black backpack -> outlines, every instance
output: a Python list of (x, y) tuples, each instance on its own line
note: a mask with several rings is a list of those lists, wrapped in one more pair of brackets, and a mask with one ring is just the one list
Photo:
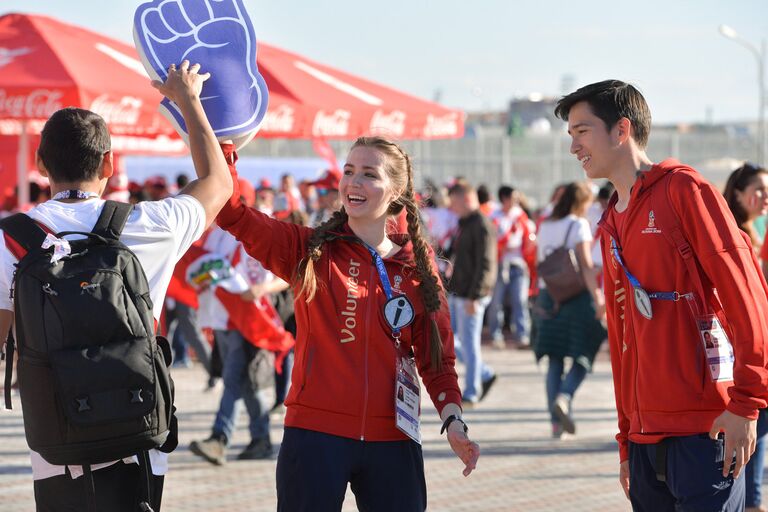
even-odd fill
[[(17, 214), (0, 221), (0, 228), (26, 252), (17, 264), (12, 289), (18, 350), (18, 376), (26, 438), (30, 447), (53, 465), (84, 465), (88, 474), (92, 465), (140, 454), (146, 462), (146, 451), (155, 447), (170, 453), (176, 445), (172, 381), (168, 371), (171, 355), (167, 340), (155, 335), (152, 307), (147, 279), (138, 258), (118, 239), (133, 207), (107, 200), (92, 233), (62, 232), (55, 235), (59, 239), (75, 234), (87, 237), (69, 241), (71, 253), (52, 264), (53, 248), (41, 249), (47, 233), (27, 215)], [(10, 385), (14, 346), (9, 342), (6, 372), (6, 408), (10, 408)]]

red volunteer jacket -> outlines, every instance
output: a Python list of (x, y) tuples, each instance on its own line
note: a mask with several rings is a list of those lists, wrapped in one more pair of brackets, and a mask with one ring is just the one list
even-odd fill
[[(692, 169), (670, 159), (655, 165), (635, 181), (620, 234), (612, 224), (615, 195), (600, 224), (604, 265), (608, 328), (619, 428), (620, 460), (628, 460), (627, 440), (638, 443), (654, 443), (666, 437), (708, 432), (714, 419), (726, 409), (737, 415), (754, 419), (758, 408), (766, 407), (768, 378), (765, 345), (768, 336), (766, 286), (749, 242), (737, 226), (721, 193)], [(615, 238), (625, 264), (646, 291), (689, 293), (695, 289), (682, 258), (660, 229), (674, 221), (653, 215), (652, 188), (665, 186), (669, 179), (667, 200), (678, 217), (682, 231), (692, 249), (711, 305), (716, 302), (714, 289), (723, 309), (721, 320), (733, 346), (735, 357), (733, 381), (712, 382), (700, 336), (686, 301), (652, 300), (653, 318), (647, 321), (636, 309), (631, 285), (611, 252), (611, 239)], [(678, 168), (685, 169), (668, 176), (667, 172)]]
[[(318, 283), (317, 293), (309, 305), (294, 287), (297, 334), (292, 385), (286, 401), (287, 409), (285, 425), (356, 439), (375, 441), (404, 440), (408, 438), (395, 427), (394, 408), (396, 348), (383, 315), (386, 298), (370, 254), (346, 226), (334, 239), (326, 243), (321, 257), (315, 266)], [(395, 293), (405, 294), (413, 305), (416, 313), (414, 321), (402, 330), (401, 342), (404, 352), (413, 346), (419, 372), (427, 390), (438, 410), (448, 403), (460, 403), (461, 397), (454, 365), (455, 358), (448, 311), (445, 303), (436, 317), (443, 345), (443, 372), (430, 369), (429, 345), (426, 341), (430, 326), (418, 287), (411, 244), (405, 235), (389, 235), (403, 249), (384, 262)], [(232, 204), (225, 205), (216, 222), (242, 242), (247, 252), (280, 278), (293, 284), (299, 262), (305, 255), (312, 229), (278, 221), (240, 204), (235, 189)], [(236, 176), (234, 147), (222, 145), (231, 171)]]

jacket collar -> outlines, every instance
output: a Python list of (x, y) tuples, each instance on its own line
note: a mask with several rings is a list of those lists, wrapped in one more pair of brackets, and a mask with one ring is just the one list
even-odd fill
[[(638, 172), (636, 180), (631, 190), (628, 211), (637, 203), (637, 199), (652, 188), (655, 184), (673, 170), (682, 168), (691, 169), (690, 167), (680, 163), (679, 161), (673, 158), (669, 158), (653, 165), (649, 171), (645, 172)], [(615, 237), (615, 228), (606, 223), (610, 213), (618, 201), (618, 195), (615, 191), (609, 201), (608, 205), (604, 211), (598, 224), (602, 228)]]
[[(413, 245), (408, 234), (402, 233), (388, 233), (387, 235), (393, 242), (401, 247), (401, 250), (392, 256), (384, 259), (386, 261), (390, 261), (399, 263), (403, 265), (411, 266), (415, 266), (415, 256), (413, 250)], [(353, 232), (346, 222), (340, 229), (329, 233), (328, 241), (335, 240), (343, 240), (359, 244), (362, 250), (368, 255), (368, 251), (364, 246), (364, 242)]]

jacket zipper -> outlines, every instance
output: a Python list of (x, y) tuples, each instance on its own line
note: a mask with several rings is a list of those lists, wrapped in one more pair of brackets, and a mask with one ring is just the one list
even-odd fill
[[(629, 303), (634, 301), (634, 297), (630, 297), (631, 285), (622, 270), (618, 270), (620, 277), (620, 281), (625, 289), (626, 300), (625, 301), (625, 317), (624, 342), (626, 345), (627, 327), (627, 321), (632, 331), (632, 349), (634, 353), (636, 368), (634, 372), (634, 392), (636, 407), (640, 429), (640, 433), (644, 433), (641, 410), (638, 393), (638, 385), (640, 361), (639, 362), (638, 339), (634, 334), (634, 307)], [(609, 226), (606, 230), (606, 225), (602, 220), (599, 225), (613, 238), (619, 240), (618, 232), (615, 230), (615, 226)], [(623, 222), (623, 226), (626, 230), (631, 220), (629, 216), (637, 211), (628, 211), (630, 205), (623, 213), (627, 215)], [(615, 208), (615, 203), (611, 203), (608, 208)], [(643, 191), (642, 185), (638, 194)]]
[(369, 387), (368, 378), (368, 360), (370, 332), (370, 321), (369, 323), (371, 305), (376, 299), (377, 286), (375, 286), (375, 271), (372, 267), (370, 276), (368, 289), (373, 293), (368, 296), (366, 311), (365, 322), (366, 328), (365, 332), (364, 349), (364, 397), (360, 440), (365, 441), (364, 437), (366, 422)]

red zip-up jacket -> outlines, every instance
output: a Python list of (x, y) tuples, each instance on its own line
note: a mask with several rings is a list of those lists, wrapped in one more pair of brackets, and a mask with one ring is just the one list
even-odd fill
[[(386, 299), (372, 256), (346, 225), (333, 239), (324, 244), (321, 257), (314, 267), (318, 282), (317, 294), (309, 304), (294, 286), (297, 332), (292, 385), (285, 402), (287, 407), (285, 425), (351, 438), (372, 441), (388, 441), (409, 439), (395, 427), (394, 404), (397, 353), (391, 331), (384, 320), (383, 309)], [(413, 305), (416, 312), (414, 322), (402, 329), (401, 340), (403, 354), (413, 347), (420, 377), (439, 412), (448, 403), (460, 404), (461, 396), (454, 367), (455, 357), (448, 310), (445, 304), (435, 315), (443, 345), (443, 372), (431, 370), (428, 337), (430, 322), (419, 291), (412, 247), (406, 236), (389, 234), (390, 238), (403, 249), (384, 261), (394, 292), (405, 294)], [(243, 243), (246, 252), (283, 280), (293, 284), (299, 263), (306, 254), (307, 242), (313, 230), (273, 219), (240, 203), (234, 162), (237, 158), (231, 145), (222, 145), (235, 182), (233, 198), (218, 215), (217, 223)]]
[[(708, 432), (714, 419), (726, 409), (739, 416), (756, 419), (758, 408), (766, 407), (768, 381), (765, 344), (768, 336), (766, 287), (751, 245), (738, 227), (721, 193), (692, 169), (670, 159), (653, 166), (649, 172), (640, 174), (633, 187), (620, 234), (612, 224), (615, 194), (600, 223), (605, 277), (605, 292), (612, 367), (619, 428), (620, 461), (628, 460), (628, 440), (638, 443), (655, 443), (666, 437)], [(665, 187), (669, 179), (668, 200), (693, 251), (711, 305), (718, 296), (725, 317), (724, 328), (733, 346), (735, 357), (733, 381), (712, 382), (699, 332), (686, 301), (652, 300), (653, 318), (649, 321), (636, 310), (631, 285), (611, 252), (611, 238), (615, 239), (626, 266), (647, 292), (693, 292), (695, 288), (682, 257), (660, 230), (674, 222), (652, 214), (651, 190), (657, 187)], [(685, 169), (666, 176), (669, 171), (679, 168)]]

